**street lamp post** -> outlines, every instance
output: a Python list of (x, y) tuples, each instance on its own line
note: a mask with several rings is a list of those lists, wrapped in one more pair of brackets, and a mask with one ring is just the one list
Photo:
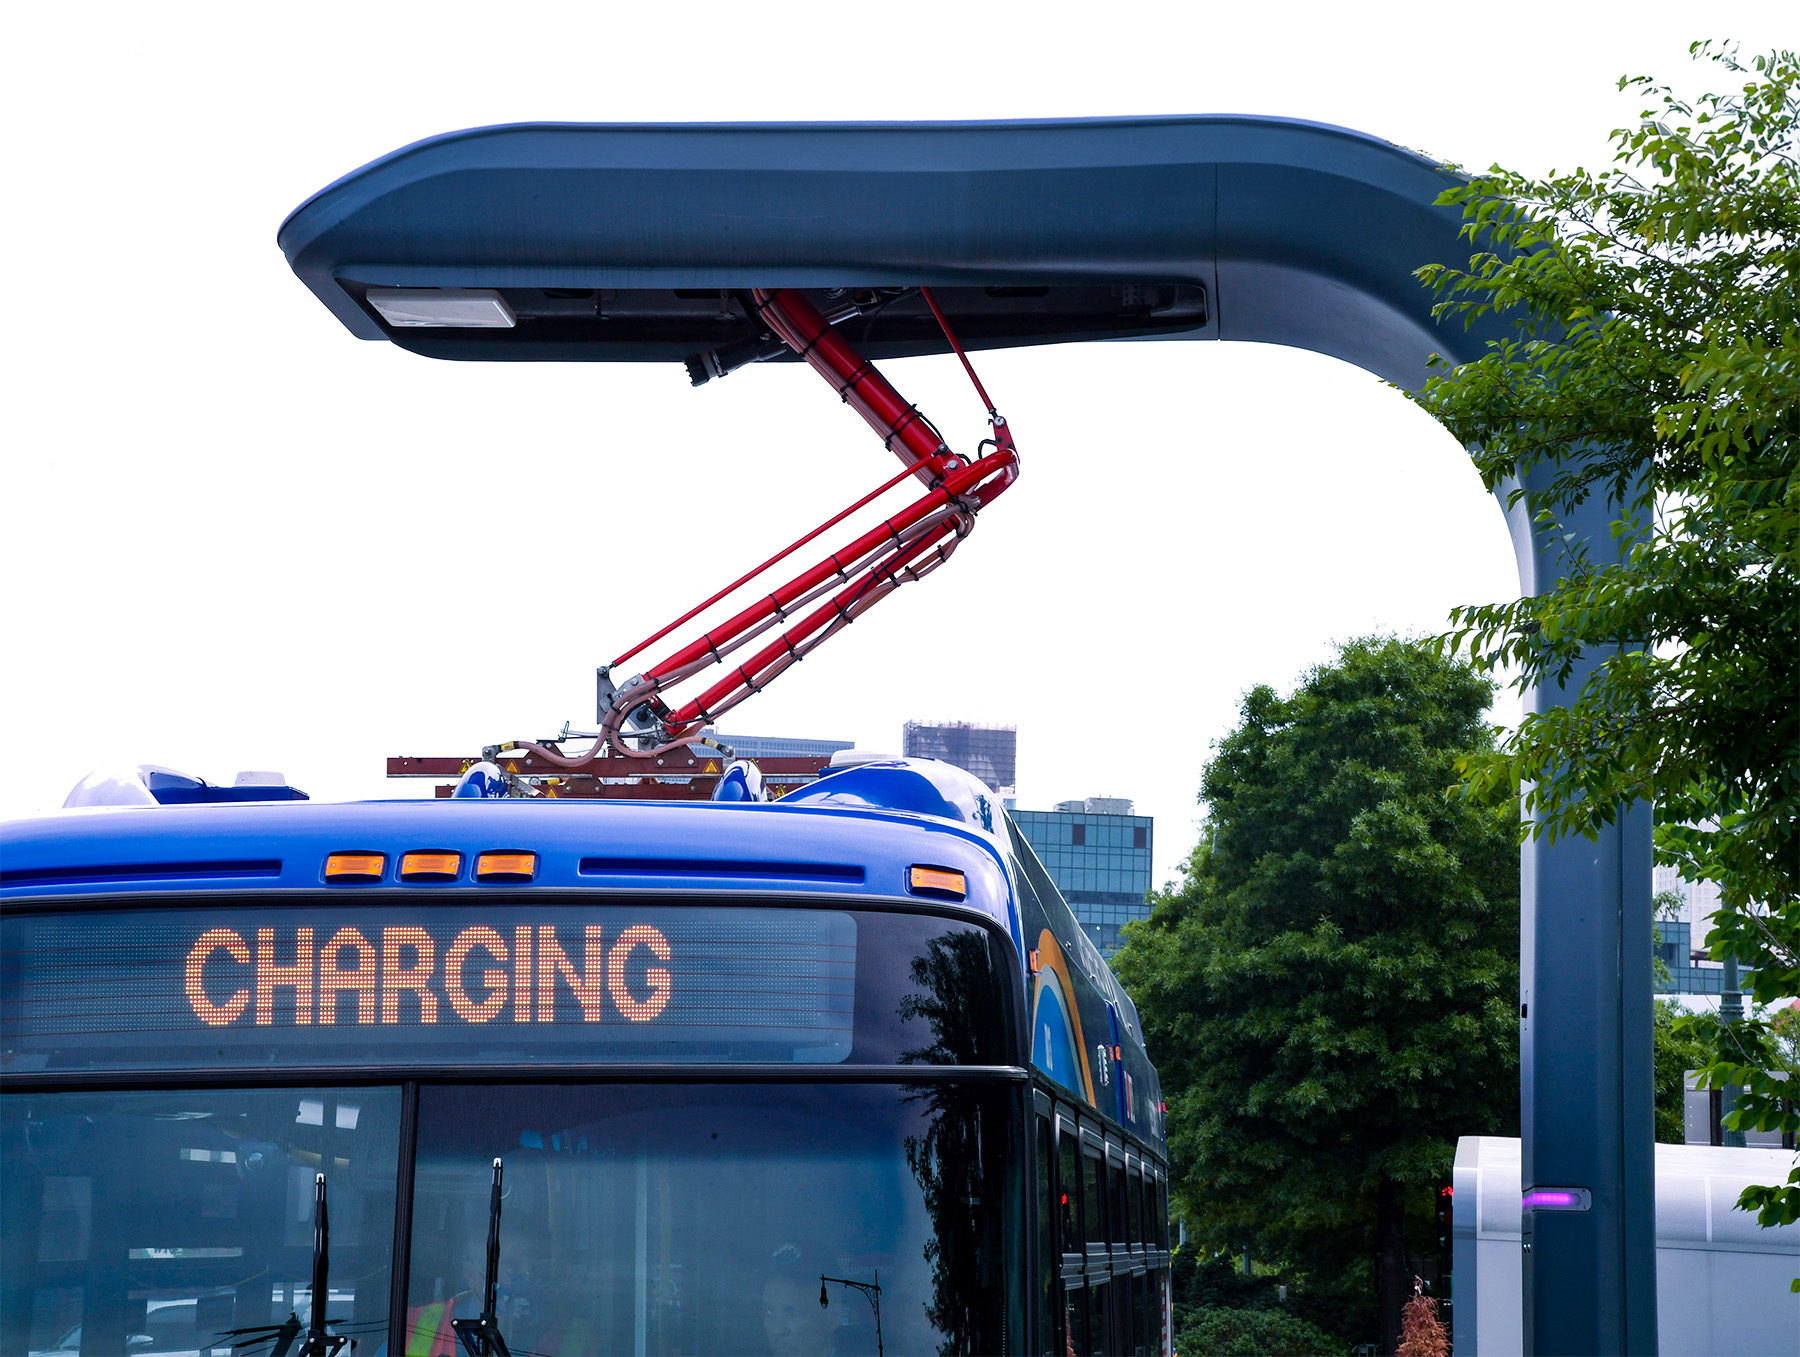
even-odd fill
[[(1731, 1027), (1741, 1022), (1744, 1014), (1737, 957), (1729, 953), (1724, 960), (1720, 1013), (1721, 1021)], [(1726, 1147), (1744, 1147), (1746, 1143), (1744, 1132), (1728, 1128), (1723, 1124), (1735, 1107), (1739, 1091), (1738, 1085), (1726, 1084), (1721, 1092), (1721, 1144)]]

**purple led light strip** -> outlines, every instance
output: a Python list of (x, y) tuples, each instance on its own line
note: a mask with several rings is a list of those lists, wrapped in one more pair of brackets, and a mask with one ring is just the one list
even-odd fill
[(1533, 1188), (1522, 1195), (1521, 1210), (1588, 1211), (1591, 1204), (1591, 1193), (1585, 1188)]

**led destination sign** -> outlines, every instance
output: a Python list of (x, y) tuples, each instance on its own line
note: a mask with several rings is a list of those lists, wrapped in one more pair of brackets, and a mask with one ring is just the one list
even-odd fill
[[(437, 1024), (446, 1002), (450, 1013), (468, 1023), (558, 1021), (558, 998), (565, 990), (578, 1006), (582, 1023), (619, 1019), (650, 1023), (666, 1012), (673, 990), (671, 944), (660, 928), (642, 923), (625, 926), (608, 949), (604, 925), (585, 924), (573, 958), (555, 924), (512, 924), (509, 938), (487, 924), (468, 925), (444, 948), (431, 930), (421, 925), (396, 925), (367, 930), (344, 924), (321, 943), (314, 927), (257, 928), (253, 944), (237, 928), (215, 927), (202, 932), (186, 956), (184, 990), (193, 1015), (209, 1027), (233, 1026), (248, 1017), (257, 1026)], [(633, 963), (639, 948), (648, 954), (648, 964)]]
[(858, 923), (849, 913), (828, 910), (607, 905), (368, 908), (319, 905), (15, 916), (0, 922), (0, 1062), (5, 1069), (238, 1065), (696, 1061), (820, 1063), (845, 1060), (852, 1048)]

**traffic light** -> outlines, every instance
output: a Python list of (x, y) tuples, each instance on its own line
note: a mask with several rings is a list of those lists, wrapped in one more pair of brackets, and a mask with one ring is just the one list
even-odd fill
[(1437, 1242), (1445, 1272), (1451, 1268), (1453, 1256), (1453, 1186), (1445, 1185), (1440, 1188), (1436, 1201), (1437, 1231)]

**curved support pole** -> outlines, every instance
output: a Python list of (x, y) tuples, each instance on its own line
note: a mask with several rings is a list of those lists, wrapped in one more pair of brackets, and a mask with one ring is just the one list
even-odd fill
[[(1596, 839), (1527, 840), (1521, 848), (1521, 1066), (1523, 1334), (1526, 1352), (1541, 1357), (1588, 1354), (1654, 1354), (1658, 1351), (1655, 1228), (1651, 809), (1640, 804), (1621, 816)], [(1508, 511), (1525, 593), (1543, 593), (1565, 575), (1572, 564), (1560, 537), (1531, 522), (1528, 498)], [(1592, 555), (1611, 548), (1611, 524), (1620, 511), (1599, 491), (1552, 527), (1583, 540)], [(1545, 711), (1572, 700), (1605, 655), (1589, 655), (1564, 685), (1542, 684), (1529, 695), (1530, 710)], [(1543, 1190), (1584, 1187), (1586, 1195)], [(1562, 1205), (1573, 1194), (1578, 1210)]]

